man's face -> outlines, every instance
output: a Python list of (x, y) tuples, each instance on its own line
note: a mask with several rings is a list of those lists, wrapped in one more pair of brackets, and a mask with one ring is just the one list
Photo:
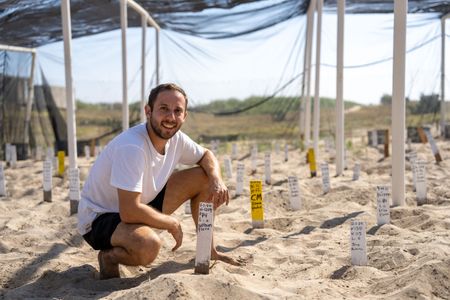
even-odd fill
[(171, 138), (181, 127), (185, 120), (187, 113), (185, 108), (186, 106), (185, 98), (180, 92), (171, 90), (159, 92), (152, 109), (148, 108), (147, 115), (150, 115), (150, 121), (151, 129), (158, 137), (166, 140)]

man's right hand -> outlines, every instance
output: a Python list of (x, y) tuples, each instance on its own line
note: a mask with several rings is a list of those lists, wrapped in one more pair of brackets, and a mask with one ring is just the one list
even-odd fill
[(171, 217), (173, 220), (173, 225), (169, 230), (168, 228), (168, 232), (172, 235), (176, 242), (176, 244), (172, 249), (172, 251), (174, 251), (180, 247), (182, 243), (183, 237), (183, 233), (180, 222), (175, 218)]

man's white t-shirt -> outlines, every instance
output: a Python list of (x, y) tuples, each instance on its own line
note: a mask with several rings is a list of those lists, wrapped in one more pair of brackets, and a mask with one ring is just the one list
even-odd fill
[(204, 154), (204, 148), (193, 141), (185, 134), (179, 131), (168, 141), (165, 147), (165, 156), (158, 153), (151, 142), (146, 129), (146, 124), (142, 123), (122, 133), (111, 141), (98, 157), (91, 169), (82, 191), (78, 209), (78, 231), (83, 235), (90, 231), (93, 220), (100, 214), (110, 212), (119, 212), (118, 188), (129, 191), (141, 192), (141, 202), (146, 204), (152, 201), (163, 188), (178, 163), (189, 165), (198, 163)]

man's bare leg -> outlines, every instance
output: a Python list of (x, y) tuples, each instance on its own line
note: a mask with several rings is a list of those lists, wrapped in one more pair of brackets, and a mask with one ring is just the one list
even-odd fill
[(105, 250), (101, 250), (98, 255), (98, 258), (100, 270), (100, 279), (106, 279), (120, 277), (119, 270), (119, 264), (131, 266), (143, 265), (147, 265), (153, 261), (157, 257), (161, 245), (161, 241), (158, 235), (149, 227), (145, 225), (133, 224), (126, 224), (121, 222), (117, 227), (111, 238), (112, 249)]
[[(185, 202), (190, 199), (191, 201), (191, 214), (196, 227), (197, 228), (199, 208), (199, 203), (208, 199), (209, 193), (208, 179), (203, 169), (199, 167), (188, 169), (176, 172), (172, 174), (168, 181), (163, 204), (163, 213), (170, 215)], [(222, 253), (218, 252), (214, 245), (214, 237), (213, 239), (211, 253), (211, 258), (214, 260), (219, 260), (234, 265), (241, 265), (242, 263)], [(217, 209), (215, 206), (214, 211)]]

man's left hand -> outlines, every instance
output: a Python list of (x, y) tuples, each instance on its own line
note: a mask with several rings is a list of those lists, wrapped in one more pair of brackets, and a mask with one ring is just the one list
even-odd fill
[(217, 179), (210, 182), (210, 194), (209, 198), (212, 203), (214, 203), (214, 207), (217, 208), (223, 204), (225, 203), (227, 206), (229, 202), (229, 196), (228, 189), (224, 183), (221, 179)]

